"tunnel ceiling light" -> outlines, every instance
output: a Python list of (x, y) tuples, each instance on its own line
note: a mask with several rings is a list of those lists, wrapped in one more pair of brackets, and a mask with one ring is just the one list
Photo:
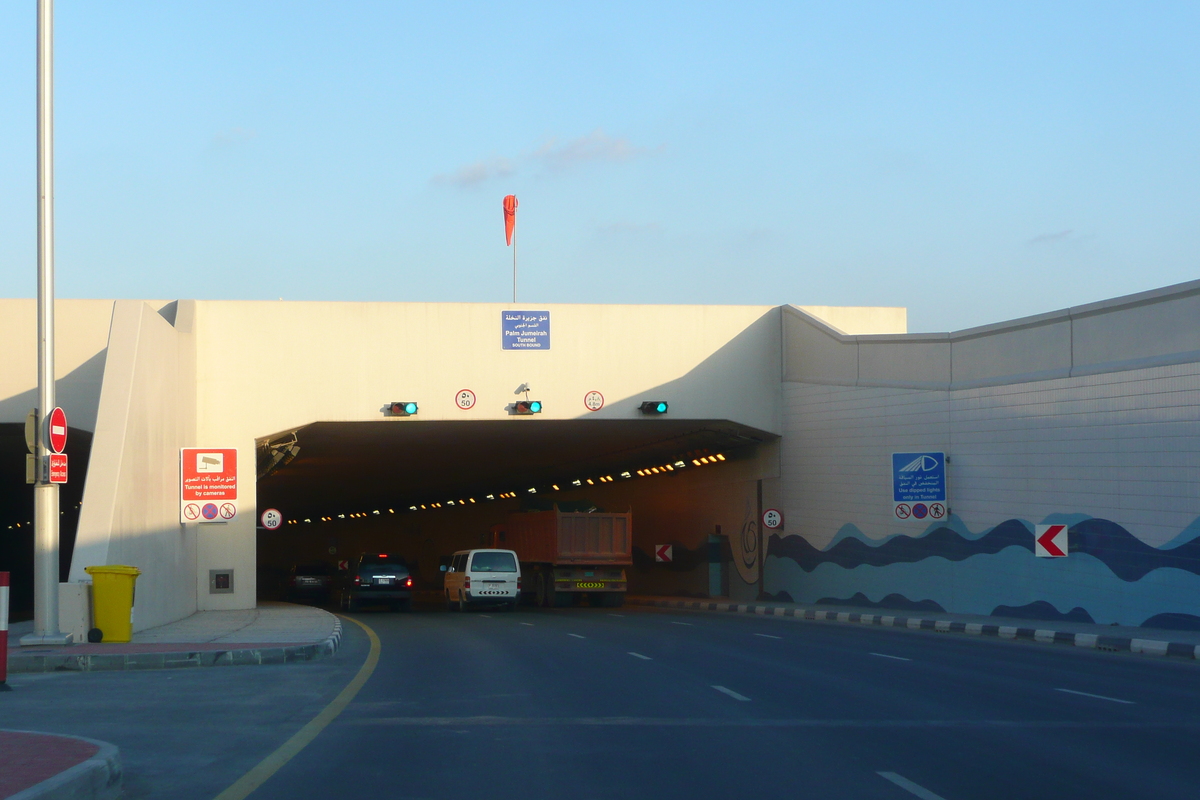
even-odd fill
[(555, 491), (559, 491), (560, 489), (560, 487), (556, 484), (552, 484), (552, 489)]
[(486, 499), (490, 500), (494, 500), (495, 499), (494, 495), (490, 494), (488, 494), (487, 496), (486, 494)]
[(405, 417), (414, 415), (418, 413), (418, 403), (414, 401), (396, 401), (389, 404), (389, 411), (392, 416)]
[(668, 409), (668, 403), (664, 401), (643, 401), (638, 408), (641, 413), (649, 415), (659, 415), (667, 413)]
[(306, 523), (311, 523), (311, 519), (309, 518), (307, 518), (303, 521)]
[(471, 504), (475, 504), (476, 502), (477, 501), (473, 498), (468, 498), (468, 499)]
[(529, 494), (536, 494), (537, 492), (536, 488), (532, 487), (527, 490)]
[(572, 486), (573, 485), (577, 487), (581, 486), (582, 484), (581, 480), (577, 479), (572, 482)]
[(685, 468), (687, 463), (681, 460), (679, 461), (674, 462), (674, 466), (677, 468)]
[(720, 461), (724, 461), (726, 460), (725, 456), (721, 454), (716, 454), (715, 458)]
[(590, 478), (586, 481), (588, 485), (594, 485), (594, 481)]
[(340, 514), (338, 515), (339, 519), (344, 519), (345, 517), (345, 515), (344, 514)]
[(378, 510), (374, 510), (373, 513), (375, 515), (380, 515), (381, 512)]
[(697, 459), (693, 459), (692, 461), (693, 465), (698, 466), (702, 463)]
[(627, 479), (632, 477), (630, 472), (629, 471), (625, 471), (620, 473), (620, 477)]

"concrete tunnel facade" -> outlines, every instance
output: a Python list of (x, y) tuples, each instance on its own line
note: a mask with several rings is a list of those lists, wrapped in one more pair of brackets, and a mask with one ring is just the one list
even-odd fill
[[(58, 393), (75, 435), (91, 444), (67, 582), (86, 581), (85, 565), (127, 563), (141, 568), (133, 626), (139, 631), (204, 610), (254, 607), (261, 556), (291, 545), (317, 556), (331, 536), (360, 547), (384, 546), (391, 531), (402, 532), (423, 562), (471, 543), (488, 521), (517, 507), (516, 500), (486, 496), (617, 474), (616, 481), (562, 488), (562, 497), (596, 497), (601, 504), (635, 508), (635, 592), (709, 595), (708, 541), (716, 531), (728, 537), (729, 576), (720, 593), (744, 601), (761, 597), (894, 608), (937, 607), (952, 611), (1183, 627), (1200, 626), (1200, 292), (1199, 282), (950, 334), (907, 334), (904, 309), (773, 306), (668, 306), (64, 300), (58, 303)], [(238, 449), (238, 515), (222, 524), (180, 521), (180, 449), (186, 447)], [(0, 300), (0, 427), (14, 431), (34, 403), (36, 381), (34, 301)], [(941, 519), (897, 518), (892, 500), (892, 453), (946, 453), (949, 508)], [(549, 348), (505, 349), (505, 316), (520, 312), (544, 316)], [(1071, 550), (1064, 559), (1037, 558), (1032, 545), (1037, 524), (1067, 524)], [(24, 535), (20, 488), (7, 494), (0, 530), (11, 541)], [(257, 527), (260, 500), (279, 507), (287, 522), (265, 547)], [(545, 407), (538, 416), (513, 416), (522, 385)], [(677, 564), (658, 568), (646, 554), (663, 542), (676, 546)], [(636, 479), (636, 469), (680, 460), (687, 466), (672, 473)], [(211, 570), (233, 570), (233, 592), (211, 592)], [(404, 399), (420, 403), (414, 417), (392, 417), (386, 404)], [(647, 399), (671, 404), (661, 418), (638, 412)], [(782, 526), (762, 531), (764, 509), (782, 511)], [(729, 457), (700, 468), (688, 456), (719, 452)], [(370, 515), (353, 535), (346, 512)], [(603, 394), (602, 408), (584, 405), (591, 392)], [(471, 492), (479, 503), (444, 505)], [(475, 397), (469, 409), (458, 401), (464, 389)], [(296, 444), (295, 458), (274, 458)]]

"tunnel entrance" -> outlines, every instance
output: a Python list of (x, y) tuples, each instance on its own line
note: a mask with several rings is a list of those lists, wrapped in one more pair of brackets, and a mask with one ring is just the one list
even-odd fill
[[(258, 439), (258, 509), (278, 508), (284, 520), (277, 530), (257, 529), (258, 585), (261, 599), (285, 599), (294, 566), (323, 566), (335, 572), (361, 553), (390, 553), (404, 558), (412, 566), (415, 590), (437, 596), (442, 586), (441, 564), (457, 549), (487, 546), (491, 526), (505, 521), (514, 512), (555, 508), (632, 513), (634, 563), (628, 574), (630, 593), (709, 596), (714, 592), (712, 559), (725, 559), (726, 580), (719, 594), (757, 595), (757, 564), (746, 565), (746, 547), (756, 548), (764, 447), (771, 447), (776, 435), (725, 420), (554, 420), (422, 421), (405, 419), (364, 422), (318, 422)], [(657, 546), (672, 544), (672, 560), (655, 560)], [(732, 536), (736, 545), (721, 544)]]

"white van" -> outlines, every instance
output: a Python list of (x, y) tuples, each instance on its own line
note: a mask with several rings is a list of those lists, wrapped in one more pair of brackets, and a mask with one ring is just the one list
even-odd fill
[(515, 609), (519, 600), (521, 588), (521, 575), (516, 551), (499, 549), (474, 549), (455, 552), (449, 564), (441, 566), (444, 573), (444, 591), (447, 608), (463, 611), (472, 605), (500, 605), (509, 610)]

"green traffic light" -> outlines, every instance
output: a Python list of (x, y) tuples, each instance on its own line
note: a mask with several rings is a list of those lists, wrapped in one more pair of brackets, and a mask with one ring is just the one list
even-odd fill
[(418, 407), (417, 403), (413, 402), (409, 402), (404, 404), (404, 410), (406, 414), (413, 414), (417, 413)]
[(542, 409), (542, 405), (540, 401), (532, 401), (529, 406), (531, 412), (535, 413), (539, 413)]
[(657, 413), (665, 413), (668, 408), (668, 404), (664, 402), (659, 402), (656, 407)]

